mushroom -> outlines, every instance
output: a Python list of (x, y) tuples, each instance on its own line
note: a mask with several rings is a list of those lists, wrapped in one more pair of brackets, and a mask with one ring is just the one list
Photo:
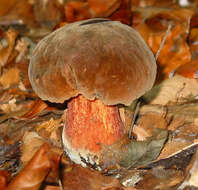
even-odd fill
[(130, 105), (133, 101), (141, 96), (153, 86), (156, 75), (156, 62), (154, 56), (140, 35), (132, 28), (117, 21), (111, 21), (107, 19), (96, 18), (77, 22), (69, 24), (53, 32), (40, 41), (35, 48), (31, 57), (29, 68), (29, 78), (33, 89), (41, 99), (58, 103), (62, 103), (68, 99), (68, 105), (66, 115), (66, 122), (62, 135), (64, 148), (69, 157), (75, 162), (84, 165), (82, 158), (92, 163), (97, 162), (101, 151), (104, 146), (111, 145), (123, 137), (125, 133), (125, 129), (119, 114), (117, 104)]

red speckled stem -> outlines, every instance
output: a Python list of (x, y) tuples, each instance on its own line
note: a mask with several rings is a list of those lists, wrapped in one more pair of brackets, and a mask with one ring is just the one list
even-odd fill
[(110, 145), (114, 143), (122, 137), (124, 133), (124, 126), (121, 120), (117, 106), (107, 106), (103, 104), (100, 100), (94, 100), (92, 101), (88, 100), (81, 95), (78, 96), (72, 99), (68, 104), (68, 108), (66, 116), (66, 121), (65, 136), (72, 147), (72, 149), (78, 150), (79, 149), (87, 150), (94, 153), (98, 153), (101, 149), (103, 145)]

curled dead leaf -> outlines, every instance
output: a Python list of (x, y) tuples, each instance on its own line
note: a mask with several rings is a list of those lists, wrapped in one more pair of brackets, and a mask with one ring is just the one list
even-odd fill
[(175, 76), (164, 81), (161, 84), (157, 85), (151, 90), (143, 96), (143, 97), (147, 103), (148, 102), (151, 104), (156, 104), (165, 105), (171, 102), (179, 102), (185, 100), (183, 99), (191, 95), (192, 96), (196, 96), (198, 93), (198, 81), (195, 79), (191, 79), (187, 78), (177, 75), (175, 75)]
[(111, 190), (115, 189), (123, 190), (125, 189), (120, 183), (117, 179), (107, 176), (102, 175), (102, 174), (97, 171), (94, 171), (87, 168), (83, 168), (82, 166), (73, 164), (73, 165), (70, 166), (70, 169), (66, 168), (63, 177), (63, 186), (64, 190), (77, 190), (75, 189), (82, 190)]
[(20, 116), (19, 120), (20, 119), (31, 119), (35, 117), (41, 112), (49, 106), (43, 101), (39, 99), (35, 100), (37, 101), (34, 101), (31, 107), (24, 115)]
[(104, 168), (110, 169), (114, 169), (118, 167), (130, 168), (134, 168), (143, 165), (145, 165), (156, 159), (159, 155), (162, 149), (163, 148), (168, 136), (168, 130), (156, 129), (152, 137), (148, 137), (145, 141), (141, 141), (131, 140), (127, 137), (124, 137), (123, 139), (112, 145), (107, 147), (104, 146), (104, 147), (100, 156), (100, 165)]
[(12, 67), (14, 68), (11, 68), (4, 73), (0, 78), (0, 83), (3, 87), (4, 88), (9, 88), (11, 85), (18, 84), (19, 80), (19, 76), (20, 72), (18, 68)]
[(49, 150), (49, 145), (45, 144), (43, 144), (30, 161), (18, 174), (8, 185), (7, 190), (39, 190), (40, 186), (50, 170), (51, 166), (50, 161), (47, 155), (47, 154)]
[(9, 58), (10, 57), (15, 45), (15, 41), (17, 36), (18, 36), (18, 32), (12, 29), (9, 29), (6, 33), (7, 46), (1, 49), (0, 50), (0, 67), (1, 67), (5, 66)]

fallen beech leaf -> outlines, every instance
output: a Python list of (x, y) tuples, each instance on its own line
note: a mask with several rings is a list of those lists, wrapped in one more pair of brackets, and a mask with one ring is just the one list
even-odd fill
[(16, 2), (18, 0), (0, 0), (0, 6), (1, 4), (0, 9), (0, 16), (5, 15)]
[(74, 164), (70, 166), (69, 165), (70, 169), (66, 168), (63, 175), (63, 182), (62, 180), (64, 190), (77, 190), (75, 189), (82, 190), (104, 190), (117, 189), (124, 190), (124, 187), (120, 184), (118, 180), (114, 178), (108, 176), (104, 176), (97, 171), (94, 171), (87, 168), (83, 168), (83, 167), (79, 165)]
[(8, 2), (9, 4), (9, 6), (6, 11), (4, 11), (1, 13), (0, 22), (1, 25), (14, 25), (14, 24), (18, 25), (27, 24), (29, 28), (29, 26), (33, 27), (38, 26), (38, 23), (35, 21), (33, 13), (31, 1), (23, 0), (15, 0), (11, 2), (13, 3), (9, 3), (10, 1), (5, 0), (1, 0), (0, 5), (2, 2), (5, 6)]
[[(191, 28), (189, 37), (189, 44), (192, 57), (192, 60), (189, 62), (183, 65), (182, 65), (176, 69), (175, 73), (178, 74), (179, 74), (185, 77), (192, 78), (198, 78), (198, 63), (197, 65), (198, 59), (198, 28)], [(191, 26), (192, 24), (193, 17), (191, 20)]]
[(2, 190), (6, 190), (6, 188), (7, 182), (10, 177), (10, 173), (8, 173), (8, 172), (4, 170), (0, 170), (0, 189)]
[(18, 36), (18, 32), (12, 29), (9, 29), (6, 33), (7, 46), (1, 49), (0, 50), (0, 67), (1, 67), (5, 66), (8, 60), (11, 55), (12, 52), (14, 48), (16, 37)]
[[(166, 157), (160, 158), (161, 156), (156, 160), (146, 166), (149, 169), (157, 167), (161, 167), (167, 169), (168, 169), (172, 168), (180, 170), (180, 169), (184, 171), (185, 169), (189, 169), (188, 168), (189, 163), (192, 158), (192, 155), (196, 152), (198, 145), (197, 141), (196, 143), (191, 144), (188, 146), (184, 146), (186, 147), (181, 148), (177, 151), (172, 154), (171, 154)], [(144, 168), (143, 166), (142, 170)]]
[(150, 7), (154, 6), (163, 7), (171, 7), (171, 5), (174, 5), (176, 3), (175, 0), (159, 0), (161, 1), (155, 0), (132, 0), (132, 4), (133, 6), (144, 7)]
[(171, 102), (180, 102), (184, 100), (184, 98), (185, 98), (191, 95), (192, 96), (196, 96), (198, 93), (198, 81), (195, 79), (191, 79), (183, 77), (179, 75), (175, 75), (175, 76), (164, 81), (161, 84), (157, 85), (143, 96), (143, 97), (147, 103), (148, 102), (151, 104), (156, 104), (165, 105)]
[(21, 151), (22, 151), (21, 160), (23, 164), (23, 166), (27, 164), (33, 156), (38, 150), (41, 146), (43, 144), (47, 141), (45, 140), (35, 132), (25, 132), (25, 133), (22, 140), (22, 144)]
[[(153, 9), (143, 10), (141, 14), (146, 15), (146, 11), (148, 14), (146, 18), (142, 18), (146, 22), (140, 22), (136, 27), (147, 43), (151, 48), (155, 55), (159, 48), (163, 38), (169, 25), (172, 25), (171, 30), (168, 35), (165, 43), (161, 51), (158, 58), (158, 66), (159, 64), (158, 73), (158, 79), (162, 79), (165, 77), (167, 78), (170, 74), (173, 71), (183, 64), (190, 62), (191, 58), (191, 55), (189, 47), (187, 43), (187, 34), (189, 33), (189, 29), (190, 25), (189, 21), (192, 16), (193, 12), (192, 10), (186, 9), (177, 8), (173, 9), (169, 9), (151, 8)], [(152, 16), (151, 13), (155, 13)]]
[(90, 10), (93, 15), (93, 17), (107, 17), (111, 15), (114, 11), (118, 9), (120, 5), (122, 0), (87, 0), (90, 8)]
[(151, 189), (166, 190), (169, 189), (175, 189), (175, 185), (176, 186), (182, 182), (183, 178), (184, 178), (183, 173), (181, 170), (171, 169), (165, 169), (161, 167), (157, 167), (155, 168), (154, 168), (149, 171), (141, 178), (144, 178), (140, 181), (138, 183), (136, 186), (137, 189), (146, 189), (144, 190)]
[(142, 116), (139, 116), (137, 123), (138, 124), (134, 126), (133, 132), (137, 138), (137, 140), (146, 140), (147, 137), (152, 136), (155, 129), (158, 128), (162, 129), (166, 129), (167, 125), (167, 123), (162, 114), (152, 113), (148, 114), (146, 114)]
[[(20, 161), (20, 153), (21, 155), (20, 148), (20, 143), (18, 142), (7, 142), (7, 140), (2, 138), (1, 136), (0, 146), (0, 171), (2, 170), (6, 170), (10, 172), (14, 173), (19, 169)], [(4, 135), (0, 135), (2, 136)], [(1, 126), (2, 128), (2, 125)]]
[(164, 146), (166, 139), (167, 141), (168, 134), (167, 130), (157, 129), (156, 128), (153, 136), (148, 138), (144, 141), (128, 140), (122, 139), (123, 142), (118, 142), (108, 147), (104, 147), (100, 159), (101, 163), (100, 165), (104, 166), (106, 168), (114, 168), (116, 164), (118, 164), (122, 167), (129, 168), (133, 168), (141, 165), (145, 165), (156, 159)]
[(4, 111), (2, 112), (8, 113), (17, 111), (18, 107), (17, 109), (16, 103), (16, 99), (15, 98), (10, 100), (9, 99), (8, 103), (7, 103), (0, 105), (0, 109)]
[(4, 73), (0, 78), (0, 84), (2, 84), (4, 88), (9, 88), (11, 85), (18, 84), (19, 80), (19, 69), (14, 67), (12, 68), (11, 68)]
[[(41, 146), (42, 145), (45, 143), (47, 143), (47, 140), (38, 135), (36, 132), (26, 132), (23, 137), (22, 152), (22, 154), (21, 159), (23, 168), (32, 158)], [(51, 145), (49, 150), (48, 148), (48, 151), (47, 155), (51, 164), (51, 169), (45, 181), (53, 183), (57, 183), (59, 176), (59, 164), (62, 153), (63, 155), (63, 150), (62, 150), (59, 148), (52, 146)]]
[(34, 0), (33, 8), (34, 12), (34, 16), (37, 22), (41, 24), (40, 25), (48, 28), (51, 29), (62, 20), (63, 16), (62, 7), (60, 3), (56, 0), (38, 0)]
[(48, 106), (45, 102), (39, 99), (37, 99), (32, 105), (29, 111), (28, 111), (23, 115), (18, 118), (21, 119), (31, 119), (35, 117), (41, 112), (47, 108)]
[(60, 190), (62, 189), (58, 186), (55, 186), (49, 185), (45, 187), (44, 190)]
[(43, 181), (47, 175), (51, 167), (49, 158), (48, 158), (47, 154), (49, 150), (49, 146), (47, 144), (43, 144), (30, 161), (18, 174), (8, 185), (7, 190), (39, 190), (40, 187)]
[(91, 15), (89, 11), (89, 6), (87, 2), (80, 2), (73, 1), (66, 3), (65, 7), (65, 11), (66, 21), (68, 22), (72, 22), (86, 19), (91, 18)]
[(185, 77), (192, 78), (198, 78), (198, 66), (197, 61), (198, 63), (198, 58), (190, 62), (180, 66), (175, 72), (177, 74), (181, 75)]
[(24, 38), (19, 39), (21, 40), (17, 40), (15, 48), (15, 51), (16, 49), (19, 53), (17, 56), (15, 62), (16, 60), (16, 64), (17, 63), (23, 59), (21, 58), (24, 58), (28, 51), (28, 44), (25, 40)]
[(191, 161), (188, 167), (187, 167), (185, 180), (183, 182), (178, 189), (184, 189), (184, 187), (188, 186), (192, 186), (197, 188), (198, 186), (198, 151), (196, 151), (193, 156)]
[(114, 20), (116, 20), (128, 25), (131, 25), (131, 19), (132, 15), (131, 8), (131, 0), (121, 0), (121, 2), (120, 7), (113, 12), (109, 18), (109, 19)]
[(61, 118), (56, 120), (55, 120), (52, 118), (51, 117), (49, 121), (46, 121), (41, 124), (37, 126), (37, 130), (40, 131), (38, 130), (44, 129), (49, 132), (51, 133), (52, 132), (57, 128), (59, 127), (57, 126), (60, 126), (62, 119)]
[(96, 17), (108, 17), (113, 20), (118, 20), (126, 24), (130, 24), (131, 11), (130, 10), (130, 0), (88, 0), (83, 2), (79, 1), (73, 1), (66, 3), (65, 8), (66, 21), (68, 22), (72, 22)]

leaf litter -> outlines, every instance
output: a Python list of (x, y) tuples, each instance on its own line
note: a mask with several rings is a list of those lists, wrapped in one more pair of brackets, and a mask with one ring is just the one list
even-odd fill
[[(83, 1), (40, 1), (0, 0), (0, 126), (0, 189), (83, 189), (132, 189), (183, 189), (193, 187), (197, 188), (197, 141), (198, 137), (197, 122), (197, 88), (197, 38), (198, 26), (196, 9), (197, 1), (190, 2), (185, 6), (179, 1), (160, 1), (160, 5), (157, 1), (134, 0), (96, 1), (89, 0)], [(57, 28), (72, 22), (98, 16), (118, 20), (137, 29), (143, 37), (155, 54), (158, 49), (169, 24), (173, 25), (158, 59), (158, 76), (155, 87), (143, 97), (143, 101), (133, 131), (134, 140), (130, 140), (126, 137), (109, 147), (104, 146), (101, 161), (107, 167), (102, 171), (96, 171), (89, 167), (84, 168), (71, 162), (63, 153), (61, 138), (61, 131), (64, 124), (66, 104), (62, 105), (51, 104), (40, 100), (31, 88), (27, 73), (31, 51), (40, 39)], [(122, 106), (122, 119), (128, 132), (130, 127), (133, 110)]]

